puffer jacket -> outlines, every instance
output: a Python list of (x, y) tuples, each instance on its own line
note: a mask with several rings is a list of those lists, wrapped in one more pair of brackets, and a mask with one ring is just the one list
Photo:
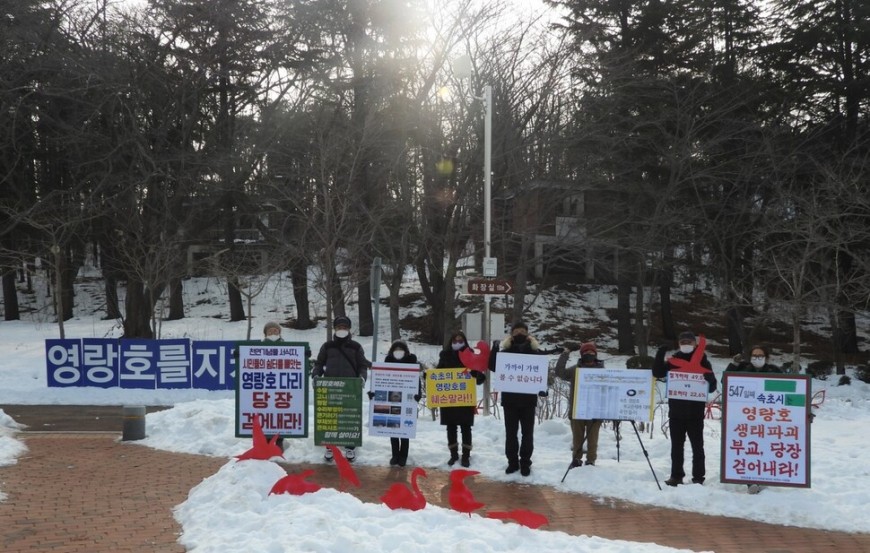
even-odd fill
[(342, 339), (336, 338), (323, 344), (316, 359), (312, 373), (313, 377), (360, 377), (366, 380), (369, 363), (365, 356), (362, 346), (348, 336)]

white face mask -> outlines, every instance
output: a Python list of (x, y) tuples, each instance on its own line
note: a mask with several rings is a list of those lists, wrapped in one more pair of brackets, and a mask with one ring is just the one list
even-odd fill
[(338, 330), (336, 331), (335, 332), (335, 336), (342, 339), (348, 337), (350, 331), (346, 330)]
[(693, 352), (695, 348), (695, 346), (687, 344), (681, 344), (679, 348), (681, 352), (685, 354), (689, 354)]
[(395, 360), (400, 360), (405, 357), (405, 353), (402, 349), (398, 349), (393, 352), (393, 356)]
[(465, 343), (459, 342), (461, 343), (457, 343), (456, 342), (452, 343), (452, 348), (454, 351), (458, 351), (465, 347)]
[(272, 334), (274, 335), (267, 335), (265, 338), (266, 340), (271, 341), (277, 341), (280, 339), (280, 335), (276, 335)]
[(758, 368), (762, 368), (765, 364), (765, 357), (753, 356), (752, 356), (750, 361), (753, 367)]

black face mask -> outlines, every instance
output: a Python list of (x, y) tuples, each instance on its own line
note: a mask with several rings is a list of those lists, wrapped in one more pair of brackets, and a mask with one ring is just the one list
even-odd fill
[(527, 336), (522, 334), (517, 335), (513, 337), (513, 342), (517, 344), (521, 344), (526, 342), (527, 338)]
[(581, 358), (581, 364), (586, 365), (594, 365), (597, 361), (596, 356), (587, 354), (588, 355), (583, 355)]

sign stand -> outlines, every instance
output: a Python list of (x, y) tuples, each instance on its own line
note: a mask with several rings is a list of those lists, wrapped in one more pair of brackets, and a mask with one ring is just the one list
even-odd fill
[[(629, 421), (633, 428), (637, 437), (643, 453), (647, 461), (658, 488), (661, 492), (662, 489), (659, 481), (650, 460), (648, 452), (644, 445), (636, 425), (635, 421), (631, 420)], [(617, 460), (619, 463), (619, 424), (623, 421), (619, 420), (615, 422), (617, 430)], [(569, 464), (569, 466), (562, 478), (561, 482), (564, 482), (571, 469), (576, 468)], [(585, 436), (584, 441), (585, 443)]]

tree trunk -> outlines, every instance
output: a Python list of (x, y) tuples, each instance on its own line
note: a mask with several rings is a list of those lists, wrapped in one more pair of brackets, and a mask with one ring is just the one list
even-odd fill
[(859, 354), (857, 334), (857, 328), (855, 314), (853, 311), (838, 309), (838, 315), (840, 334), (840, 339), (838, 346), (841, 353), (848, 354)]
[(4, 304), (4, 319), (8, 321), (13, 320), (20, 320), (20, 315), (15, 278), (15, 270), (8, 270), (3, 273), (2, 280)]
[(239, 283), (237, 275), (231, 275), (227, 278), (228, 286), (228, 296), (230, 308), (230, 321), (234, 322), (244, 320), (246, 318), (244, 306), (241, 293), (239, 289)]
[[(743, 340), (744, 335), (743, 322), (743, 311), (739, 306), (732, 304), (726, 309), (726, 322), (729, 350), (729, 354), (733, 356), (743, 352), (744, 345)], [(732, 302), (737, 300), (734, 298)]]
[(300, 329), (309, 329), (314, 327), (315, 325), (311, 319), (308, 295), (308, 289), (307, 264), (301, 260), (296, 260), (291, 263), (290, 271), (294, 297), (296, 306), (296, 323), (295, 328)]
[(117, 288), (118, 283), (117, 278), (113, 275), (109, 274), (105, 278), (106, 312), (106, 320), (120, 319), (121, 317)]
[(374, 331), (373, 314), (371, 294), (371, 282), (368, 277), (357, 285), (359, 322), (358, 325), (359, 329), (357, 335), (360, 336), (372, 336)]
[(61, 288), (62, 304), (62, 309), (63, 320), (69, 320), (73, 318), (74, 298), (74, 283), (77, 270), (69, 256), (65, 258), (62, 266), (60, 284)]
[(170, 293), (169, 312), (167, 320), (179, 320), (185, 318), (183, 296), (183, 281), (179, 278), (173, 278), (170, 282)]
[(127, 291), (125, 301), (124, 338), (144, 338), (148, 339), (153, 338), (153, 332), (150, 324), (151, 308), (151, 303), (150, 299), (146, 293), (144, 285), (140, 280), (133, 278), (128, 278), (127, 283)]
[(670, 268), (659, 272), (659, 286), (660, 306), (661, 328), (663, 337), (670, 340), (676, 340), (677, 335), (676, 333), (671, 300), (671, 293), (672, 274)]
[(631, 320), (631, 296), (632, 286), (628, 283), (622, 281), (618, 284), (617, 323), (618, 353), (625, 355), (634, 355), (634, 345), (632, 340), (633, 334)]
[(644, 325), (645, 317), (645, 306), (644, 302), (645, 296), (644, 273), (641, 261), (638, 265), (638, 281), (636, 289), (635, 304), (634, 340), (637, 347), (637, 355), (647, 355), (647, 332)]
[(391, 276), (391, 281), (389, 287), (389, 306), (390, 320), (391, 342), (400, 339), (400, 323), (399, 325), (400, 309), (399, 294), (401, 287), (404, 267), (394, 267)]

